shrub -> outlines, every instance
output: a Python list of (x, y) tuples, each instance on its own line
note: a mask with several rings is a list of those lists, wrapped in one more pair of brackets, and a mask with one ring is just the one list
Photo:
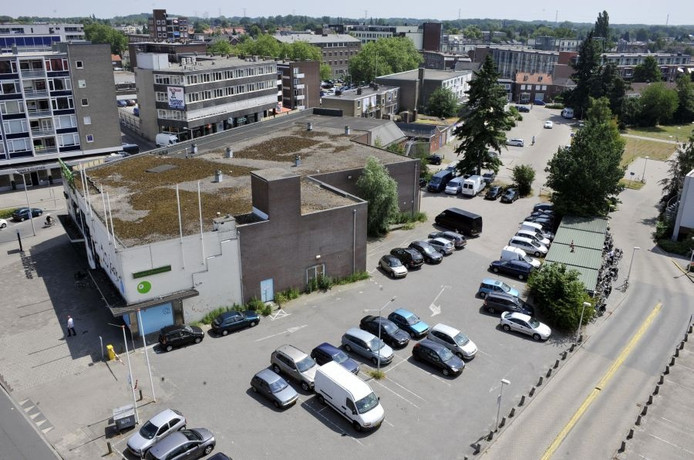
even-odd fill
[(351, 283), (367, 279), (370, 277), (369, 273), (365, 271), (360, 271), (352, 274), (346, 277), (337, 280), (333, 283), (337, 285), (342, 285)]
[(427, 219), (426, 213), (422, 212), (418, 212), (414, 214), (406, 212), (400, 212), (396, 214), (392, 223), (395, 224), (405, 224), (419, 222), (425, 222)]
[(691, 237), (681, 241), (673, 241), (669, 239), (662, 239), (658, 240), (658, 246), (664, 250), (669, 253), (677, 254), (685, 256), (689, 256), (694, 248), (694, 241)]
[(200, 323), (207, 325), (211, 324), (216, 317), (223, 313), (230, 311), (236, 311), (243, 310), (243, 308), (237, 304), (230, 306), (222, 307), (218, 308), (207, 313), (200, 321)]
[(535, 176), (535, 171), (531, 166), (527, 165), (519, 165), (514, 167), (513, 172), (513, 178), (518, 187), (519, 194), (522, 196), (527, 196), (531, 193), (532, 189), (532, 184), (534, 180)]

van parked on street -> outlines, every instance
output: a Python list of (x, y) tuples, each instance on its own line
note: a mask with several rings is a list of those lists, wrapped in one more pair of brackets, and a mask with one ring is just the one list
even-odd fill
[(157, 147), (163, 147), (171, 145), (174, 145), (178, 143), (178, 138), (175, 134), (169, 133), (158, 133), (155, 138), (155, 142)]
[(315, 391), (320, 402), (328, 405), (341, 415), (351, 422), (356, 431), (375, 429), (381, 425), (385, 417), (384, 409), (380, 404), (380, 400), (368, 384), (344, 368), (339, 364), (333, 361), (320, 366), (316, 372), (315, 383)]
[(457, 208), (448, 208), (435, 217), (435, 223), (440, 226), (470, 236), (478, 236), (482, 231), (483, 224), (482, 217), (474, 213)]
[(427, 189), (429, 192), (438, 193), (445, 190), (446, 186), (450, 180), (454, 177), (454, 173), (448, 169), (439, 171), (433, 175), (427, 185)]
[(466, 196), (475, 197), (479, 192), (485, 188), (486, 184), (483, 177), (479, 175), (473, 175), (464, 180), (462, 186), (461, 194)]

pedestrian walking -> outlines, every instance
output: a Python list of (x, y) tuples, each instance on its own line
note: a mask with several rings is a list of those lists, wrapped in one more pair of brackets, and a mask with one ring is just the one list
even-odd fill
[(67, 325), (68, 337), (77, 335), (74, 326), (74, 322), (73, 318), (69, 315), (68, 314), (67, 321)]

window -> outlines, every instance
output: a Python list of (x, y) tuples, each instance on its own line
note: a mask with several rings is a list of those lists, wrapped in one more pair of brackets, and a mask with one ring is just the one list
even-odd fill
[(24, 101), (11, 101), (9, 100), (7, 101), (0, 102), (0, 112), (3, 114), (12, 114), (23, 113), (25, 108), (24, 107)]
[(89, 116), (85, 116), (83, 119), (83, 123), (86, 125), (90, 125), (91, 123), (91, 117)]
[(89, 106), (88, 99), (86, 98), (82, 98), (81, 101), (81, 105), (84, 106)]
[(31, 149), (28, 138), (23, 138), (21, 139), (7, 139), (8, 153), (18, 152), (31, 151)]
[(28, 130), (26, 120), (20, 119), (18, 120), (9, 120), (3, 122), (5, 134), (9, 134), (25, 133), (29, 131)]
[(77, 133), (67, 133), (58, 135), (58, 145), (61, 147), (67, 147), (72, 146), (79, 145), (79, 137)]
[(87, 134), (86, 136), (86, 140), (88, 143), (92, 143), (94, 142), (94, 138), (93, 134)]
[(75, 67), (78, 69), (83, 69), (84, 67), (83, 61), (79, 60), (78, 59), (75, 63)]

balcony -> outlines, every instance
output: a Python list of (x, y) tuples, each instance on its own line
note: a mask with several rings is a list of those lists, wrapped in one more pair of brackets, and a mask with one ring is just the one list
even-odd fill
[(43, 98), (49, 97), (49, 93), (46, 89), (42, 90), (35, 89), (25, 88), (24, 93), (26, 99)]
[(52, 113), (50, 109), (48, 108), (29, 108), (27, 111), (29, 118), (34, 118), (51, 117)]
[(294, 88), (298, 90), (302, 90), (305, 89), (305, 84), (298, 84), (297, 86), (296, 84)]
[(46, 77), (46, 73), (44, 69), (38, 69), (26, 70), (22, 69), (20, 72), (22, 77), (25, 78), (44, 78)]

